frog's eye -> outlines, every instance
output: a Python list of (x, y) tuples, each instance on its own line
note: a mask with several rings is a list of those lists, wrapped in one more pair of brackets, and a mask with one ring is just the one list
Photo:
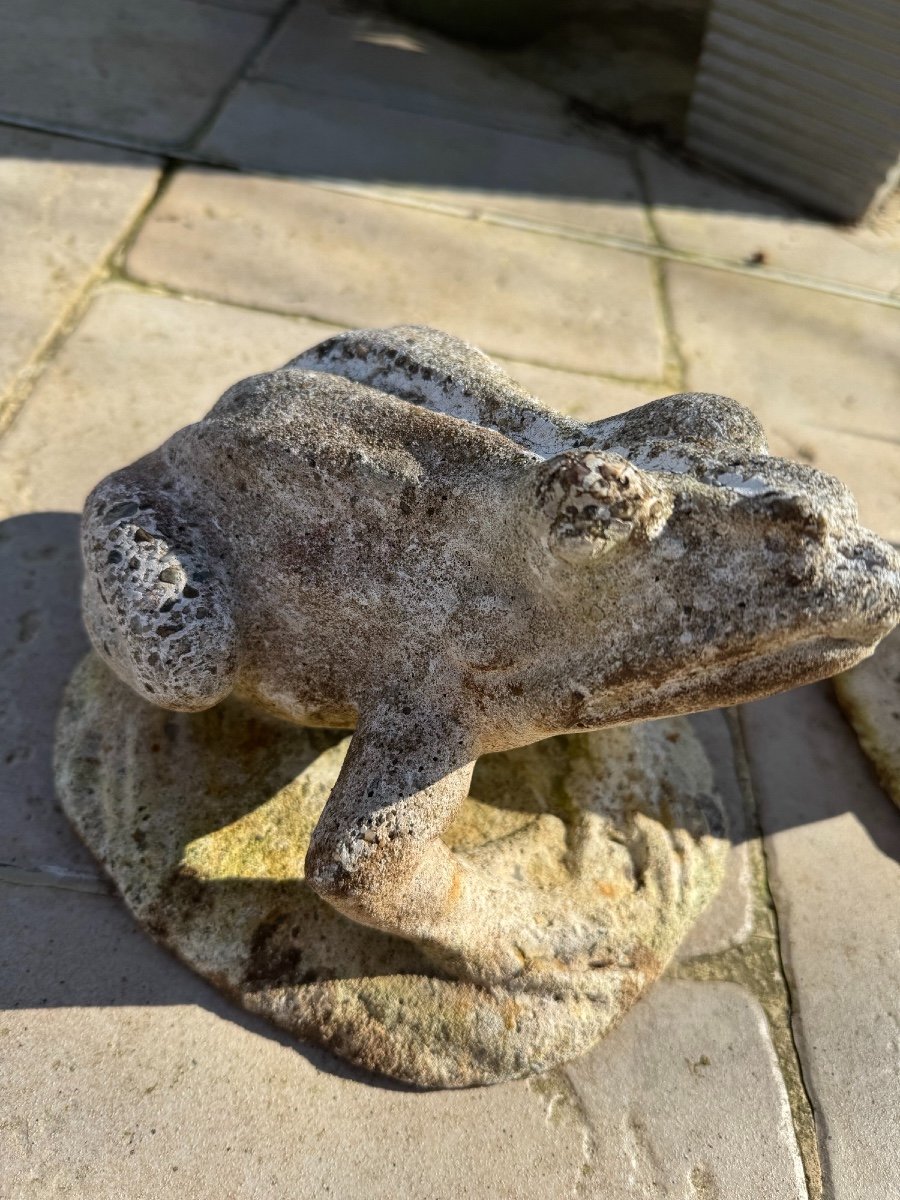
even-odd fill
[(540, 465), (537, 489), (537, 497), (549, 549), (556, 556), (572, 563), (591, 560), (638, 536), (647, 538), (658, 532), (668, 515), (664, 501), (648, 474), (617, 455), (588, 451), (564, 453)]

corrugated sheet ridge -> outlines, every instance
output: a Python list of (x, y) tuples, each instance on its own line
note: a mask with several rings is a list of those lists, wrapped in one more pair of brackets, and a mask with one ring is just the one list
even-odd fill
[(811, 98), (774, 79), (768, 78), (765, 91), (753, 87), (754, 79), (730, 62), (720, 59), (705, 64), (695, 92), (694, 103), (709, 94), (722, 95), (750, 108), (767, 110), (774, 120), (783, 120), (785, 108), (790, 114), (818, 121), (826, 121), (829, 127), (843, 135), (879, 147), (883, 144), (883, 122), (872, 119), (871, 114), (835, 104), (824, 98)]
[(860, 62), (867, 66), (872, 61), (882, 73), (894, 79), (900, 66), (900, 57), (882, 42), (876, 45), (860, 40), (851, 33), (841, 31), (839, 45), (836, 41), (833, 31), (824, 29), (811, 20), (805, 20), (795, 15), (786, 15), (779, 6), (764, 0), (742, 0), (737, 10), (733, 14), (725, 4), (717, 12), (715, 20), (718, 24), (724, 19), (736, 19), (744, 23), (758, 27), (768, 35), (775, 34), (800, 43), (807, 42), (821, 52), (832, 56), (837, 53), (846, 60)]
[(864, 97), (900, 107), (900, 85), (897, 76), (891, 77), (866, 68), (864, 81), (860, 77), (860, 67), (837, 54), (825, 54), (811, 49), (808, 44), (773, 36), (763, 28), (714, 12), (710, 17), (706, 40), (709, 45), (717, 36), (747, 47), (763, 60), (772, 59), (807, 79), (820, 79), (852, 89)]

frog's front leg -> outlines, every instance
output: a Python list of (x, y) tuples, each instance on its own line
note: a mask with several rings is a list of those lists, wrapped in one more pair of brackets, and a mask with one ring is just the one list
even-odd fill
[(428, 940), (453, 911), (459, 891), (460, 864), (440, 837), (465, 799), (474, 766), (473, 737), (455, 721), (433, 714), (410, 720), (410, 706), (398, 704), (361, 716), (339, 777), (314, 832), (306, 858), (306, 878), (316, 892), (353, 920), (415, 940)]
[(418, 942), (443, 968), (489, 986), (517, 979), (526, 986), (553, 986), (574, 967), (588, 969), (600, 957), (606, 961), (606, 941), (613, 925), (597, 909), (588, 921), (575, 921), (565, 897), (554, 897), (534, 886), (496, 879), (450, 849), (441, 837), (466, 797), (478, 748), (471, 734), (452, 720), (431, 716), (414, 718), (406, 713), (388, 708), (362, 717), (340, 775), (314, 833), (306, 859), (306, 879), (318, 894), (353, 920)]

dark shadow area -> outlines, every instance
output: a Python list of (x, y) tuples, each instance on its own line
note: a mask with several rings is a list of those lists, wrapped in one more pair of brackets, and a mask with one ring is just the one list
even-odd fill
[[(266, 23), (248, 12), (201, 4), (189, 5), (191, 45), (178, 48), (186, 63), (198, 44), (220, 47), (236, 21), (252, 21), (242, 39), (243, 56), (229, 49), (219, 74), (194, 79), (183, 104), (174, 85), (172, 35), (146, 8), (92, 4), (81, 20), (78, 4), (67, 6), (53, 37), (37, 38), (16, 5), (7, 17), (9, 42), (28, 38), (28, 78), (9, 73), (0, 94), (0, 134), (7, 157), (115, 163), (117, 152), (103, 142), (183, 162), (293, 178), (459, 192), (459, 201), (502, 206), (505, 197), (638, 206), (645, 199), (621, 125), (662, 136), (670, 145), (681, 120), (674, 93), (686, 103), (692, 56), (698, 53), (704, 6), (681, 12), (648, 0), (643, 9), (615, 4), (609, 14), (590, 4), (570, 4), (540, 38), (504, 60), (396, 20), (379, 7), (310, 12), (296, 28), (290, 20), (302, 11), (288, 3)], [(680, 179), (663, 174), (653, 181), (654, 204), (804, 220), (802, 209), (740, 187), (719, 194), (723, 180), (713, 172), (708, 177), (709, 193)], [(673, 74), (665, 86), (641, 96), (641, 79), (660, 81), (662, 63), (673, 59)], [(28, 81), (44, 76), (53, 86), (34, 88)], [(574, 213), (563, 222), (579, 228), (584, 216)], [(598, 60), (596, 81), (591, 80), (590, 61)]]

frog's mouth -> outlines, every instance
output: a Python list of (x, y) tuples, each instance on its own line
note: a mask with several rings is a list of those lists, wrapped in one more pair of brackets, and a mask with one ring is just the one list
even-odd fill
[[(622, 707), (623, 715), (617, 719), (630, 721), (680, 715), (748, 702), (824, 679), (848, 669), (870, 655), (889, 627), (874, 629), (863, 639), (858, 636), (840, 636), (826, 632), (787, 642), (782, 641), (768, 649), (758, 647), (737, 652), (715, 664), (709, 663), (648, 689), (636, 707), (632, 693)], [(586, 713), (580, 729), (617, 723), (615, 693), (608, 693), (604, 698), (602, 713)]]
[(652, 720), (661, 716), (680, 716), (735, 704), (743, 704), (846, 671), (871, 654), (877, 642), (859, 642), (852, 637), (813, 636), (768, 650), (753, 649), (714, 664), (708, 664), (647, 689), (636, 704), (633, 685), (625, 692), (622, 703), (617, 703), (616, 690), (605, 693), (600, 706), (586, 712), (578, 723), (577, 728), (598, 728), (624, 721)]
[(747, 702), (827, 678), (848, 669), (870, 655), (878, 640), (861, 641), (851, 637), (817, 635), (805, 640), (767, 650), (756, 650), (707, 670), (698, 690), (698, 681), (689, 678), (672, 684), (671, 699), (677, 705), (680, 698), (686, 703), (686, 707), (678, 706), (680, 712)]

